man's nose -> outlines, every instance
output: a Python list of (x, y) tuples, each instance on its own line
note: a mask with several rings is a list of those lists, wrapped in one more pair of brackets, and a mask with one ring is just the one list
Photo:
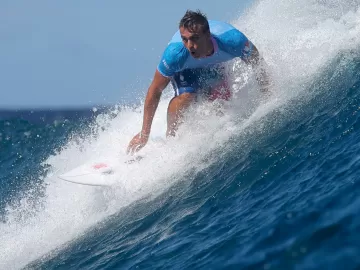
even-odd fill
[(194, 42), (193, 42), (190, 40), (188, 40), (187, 43), (187, 47), (189, 48), (193, 48), (194, 46)]

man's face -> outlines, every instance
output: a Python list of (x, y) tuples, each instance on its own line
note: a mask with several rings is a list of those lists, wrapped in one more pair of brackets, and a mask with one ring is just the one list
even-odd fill
[(195, 58), (200, 58), (204, 57), (208, 54), (210, 47), (209, 49), (209, 44), (211, 44), (210, 32), (204, 33), (202, 27), (198, 27), (195, 29), (193, 31), (183, 27), (180, 27), (180, 32), (183, 43), (186, 48), (190, 51), (191, 55)]

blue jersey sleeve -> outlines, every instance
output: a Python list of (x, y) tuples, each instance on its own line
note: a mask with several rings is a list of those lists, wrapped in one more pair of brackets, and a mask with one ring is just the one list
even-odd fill
[(183, 45), (182, 43), (170, 43), (165, 50), (163, 54), (160, 62), (157, 68), (160, 73), (164, 76), (169, 77), (173, 76), (175, 73), (181, 70), (188, 56), (188, 54), (187, 50)]
[(218, 39), (219, 46), (222, 50), (227, 52), (235, 57), (239, 57), (244, 60), (248, 60), (246, 59), (251, 55), (253, 47), (253, 45), (249, 39), (241, 32), (235, 28), (222, 34), (215, 37)]

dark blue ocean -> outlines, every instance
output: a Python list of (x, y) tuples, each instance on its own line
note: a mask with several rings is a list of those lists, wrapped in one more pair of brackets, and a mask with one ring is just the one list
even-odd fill
[[(159, 139), (165, 131), (167, 95), (159, 106), (159, 114), (154, 118), (153, 139), (143, 150), (144, 159), (129, 165), (120, 172), (118, 185), (111, 187), (96, 187), (73, 184), (60, 180), (57, 176), (88, 161), (108, 157), (114, 161), (126, 157), (125, 150), (129, 141), (142, 125), (142, 106), (116, 106), (107, 108), (0, 111), (0, 269), (273, 269), (360, 269), (360, 83), (359, 10), (342, 15), (328, 14), (329, 18), (303, 32), (301, 38), (287, 41), (292, 50), (278, 52), (268, 51), (269, 59), (278, 54), (277, 63), (285, 67), (273, 76), (278, 79), (271, 98), (252, 103), (239, 93), (238, 100), (242, 105), (221, 116), (212, 113), (212, 106), (198, 109), (178, 136), (165, 145)], [(259, 18), (262, 10), (269, 9), (265, 2), (249, 12), (253, 17)], [(264, 34), (269, 41), (275, 27), (269, 27)], [(252, 19), (242, 25), (245, 30), (253, 29)], [(259, 30), (258, 42), (267, 48)], [(287, 29), (301, 29), (290, 21)], [(327, 39), (332, 35), (334, 30), (338, 38)], [(321, 50), (311, 40), (321, 43)], [(262, 24), (257, 29), (265, 29)], [(297, 23), (309, 23), (305, 20)]]
[[(295, 98), (272, 110), (256, 121), (261, 122), (261, 130), (258, 124), (248, 126), (248, 130), (232, 136), (226, 143), (229, 147), (220, 146), (213, 151), (210, 165), (188, 170), (160, 192), (135, 199), (122, 207), (113, 200), (111, 206), (95, 192), (110, 197), (102, 188), (82, 186), (49, 179), (53, 178), (49, 156), (61, 156), (53, 164), (69, 158), (63, 147), (73, 141), (82, 146), (87, 139), (86, 134), (99, 135), (93, 131), (98, 115), (111, 115), (104, 122), (111, 122), (115, 116), (108, 110), (95, 112), (89, 109), (80, 111), (2, 112), (0, 124), (1, 160), (1, 192), (0, 209), (1, 221), (2, 269), (32, 269), (358, 269), (360, 265), (360, 196), (359, 172), (360, 168), (360, 52), (347, 52), (337, 57), (306, 89), (310, 95)], [(106, 211), (111, 207), (115, 210), (110, 214), (94, 218), (97, 212)], [(88, 219), (90, 225), (77, 227), (76, 222), (87, 224)], [(74, 158), (81, 159), (81, 149)], [(210, 157), (204, 156), (202, 163)]]

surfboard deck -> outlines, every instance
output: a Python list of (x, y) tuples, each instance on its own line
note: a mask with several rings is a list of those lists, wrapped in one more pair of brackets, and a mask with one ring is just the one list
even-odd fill
[[(77, 184), (93, 186), (111, 186), (117, 183), (117, 181), (120, 177), (119, 166), (120, 160), (118, 164), (104, 160), (99, 162), (92, 162), (81, 165), (63, 174), (56, 176), (60, 179), (69, 182)], [(122, 163), (128, 165), (140, 161), (145, 157), (141, 156), (137, 156), (129, 158)]]

